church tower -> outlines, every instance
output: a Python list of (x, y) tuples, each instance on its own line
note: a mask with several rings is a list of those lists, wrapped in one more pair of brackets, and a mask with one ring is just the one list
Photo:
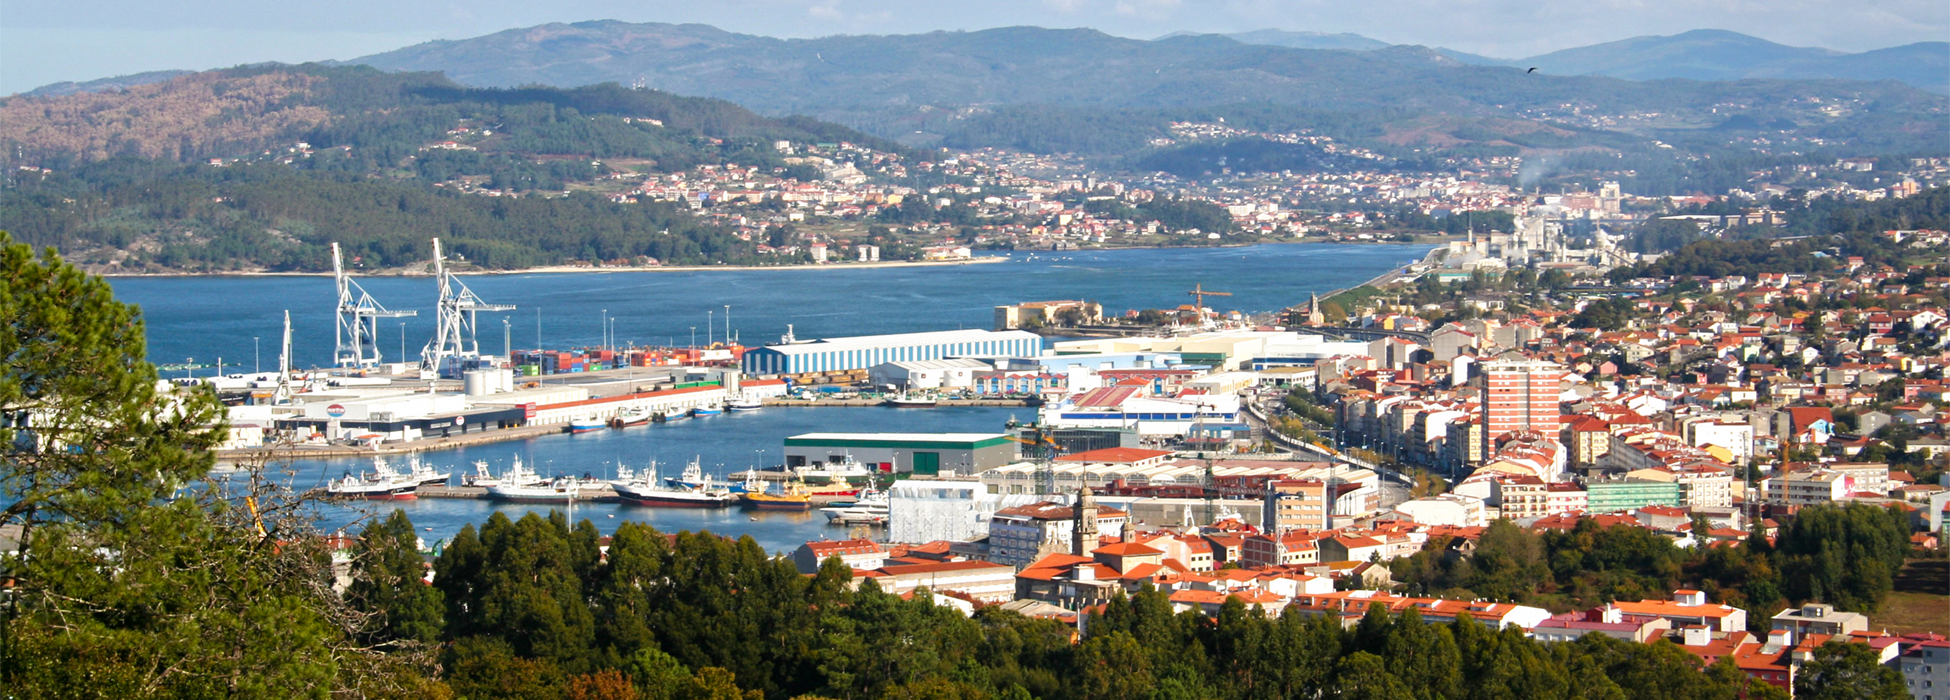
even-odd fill
[(1072, 554), (1076, 556), (1090, 556), (1090, 551), (1098, 547), (1099, 539), (1099, 530), (1097, 520), (1097, 506), (1091, 490), (1085, 485), (1079, 491), (1073, 509)]
[(1310, 303), (1307, 321), (1309, 326), (1325, 326), (1324, 316), (1321, 311), (1320, 302), (1316, 293), (1310, 293)]

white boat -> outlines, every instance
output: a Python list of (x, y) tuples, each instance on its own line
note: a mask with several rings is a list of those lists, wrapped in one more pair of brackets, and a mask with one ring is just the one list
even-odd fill
[(601, 430), (608, 427), (608, 420), (600, 417), (587, 417), (570, 420), (568, 430), (572, 433), (583, 433)]
[(622, 502), (633, 505), (655, 507), (716, 508), (729, 507), (735, 500), (735, 496), (722, 489), (692, 488), (659, 483), (654, 461), (648, 471), (642, 474), (633, 474), (625, 467), (619, 467), (617, 480), (609, 481), (610, 485)]
[(410, 476), (400, 474), (394, 470), (381, 458), (374, 457), (374, 471), (356, 475), (348, 472), (342, 478), (327, 482), (327, 494), (337, 497), (379, 500), (412, 500), (416, 498), (415, 490), (420, 484)]
[(830, 482), (838, 482), (850, 479), (872, 476), (875, 472), (873, 467), (859, 462), (849, 454), (842, 457), (840, 461), (791, 468), (793, 472), (803, 481), (824, 480)]
[(745, 395), (741, 395), (727, 401), (725, 405), (726, 409), (732, 412), (742, 412), (760, 410), (763, 406), (761, 399), (754, 397)]
[(877, 490), (870, 484), (860, 492), (857, 500), (850, 503), (836, 504), (819, 510), (828, 517), (829, 523), (842, 524), (883, 524), (887, 521), (890, 510), (890, 498), (888, 494)]
[(525, 485), (517, 485), (507, 484), (488, 487), (488, 495), (495, 500), (510, 502), (537, 503), (564, 503), (572, 501), (580, 492), (586, 488), (580, 480), (565, 477), (549, 480), (541, 483)]
[(724, 412), (723, 408), (715, 406), (700, 406), (692, 410), (692, 416), (700, 417), (718, 415)]
[(463, 485), (473, 487), (489, 487), (505, 485), (532, 485), (548, 481), (524, 466), (518, 454), (514, 459), (509, 471), (498, 477), (492, 474), (486, 461), (482, 460), (474, 462), (475, 473), (463, 476)]
[(653, 413), (647, 409), (637, 408), (620, 410), (616, 415), (607, 422), (609, 426), (615, 428), (622, 428), (646, 424), (651, 421)]
[(415, 491), (419, 484), (409, 481), (387, 480), (372, 480), (360, 475), (348, 474), (339, 479), (327, 483), (327, 492), (332, 496), (344, 498), (360, 498), (374, 500), (413, 500), (417, 498)]
[(883, 405), (898, 408), (932, 408), (937, 406), (937, 402), (934, 398), (922, 397), (913, 397), (904, 393), (885, 399)]
[(409, 472), (408, 476), (420, 485), (445, 485), (449, 483), (452, 476), (451, 472), (442, 472), (425, 463), (418, 455), (413, 455), (409, 461)]
[(670, 409), (665, 411), (661, 415), (661, 419), (666, 422), (690, 417), (690, 413), (684, 409)]

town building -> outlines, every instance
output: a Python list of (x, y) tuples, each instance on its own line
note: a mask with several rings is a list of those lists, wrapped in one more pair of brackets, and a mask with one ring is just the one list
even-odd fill
[(747, 350), (742, 357), (742, 370), (749, 375), (785, 375), (867, 369), (882, 363), (962, 357), (1035, 357), (1043, 351), (1043, 337), (1024, 331), (990, 331), (977, 329), (834, 338), (799, 342), (793, 341)]
[(975, 433), (808, 433), (787, 437), (784, 442), (784, 466), (794, 468), (842, 463), (849, 460), (868, 465), (883, 473), (910, 473), (923, 476), (952, 474), (971, 475), (1012, 463), (1017, 459), (1017, 444), (1005, 434)]

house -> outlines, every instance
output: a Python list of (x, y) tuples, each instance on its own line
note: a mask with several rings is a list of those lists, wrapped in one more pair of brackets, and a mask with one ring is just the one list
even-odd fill
[(802, 545), (793, 552), (791, 558), (800, 573), (809, 574), (816, 573), (823, 562), (830, 558), (838, 557), (844, 564), (856, 570), (868, 570), (880, 568), (889, 556), (887, 550), (878, 543), (862, 538), (839, 541), (810, 541)]
[(1704, 593), (1694, 590), (1683, 589), (1674, 591), (1672, 600), (1642, 600), (1635, 602), (1619, 601), (1613, 604), (1622, 614), (1658, 617), (1667, 620), (1676, 628), (1692, 625), (1699, 625), (1716, 632), (1746, 631), (1747, 626), (1746, 611), (1729, 605), (1708, 603)]
[(981, 603), (1004, 603), (1016, 599), (1016, 573), (1013, 567), (984, 561), (950, 561), (886, 565), (873, 570), (856, 572), (855, 585), (870, 578), (886, 593), (905, 594), (924, 588), (931, 592), (960, 594)]
[(1798, 608), (1790, 608), (1777, 613), (1772, 619), (1772, 630), (1792, 632), (1794, 639), (1804, 639), (1811, 634), (1844, 635), (1868, 630), (1869, 616), (1860, 613), (1836, 611), (1832, 605), (1819, 603), (1810, 603)]
[(1628, 642), (1645, 642), (1663, 635), (1673, 625), (1668, 618), (1648, 615), (1628, 615), (1613, 604), (1591, 610), (1557, 615), (1538, 624), (1532, 631), (1532, 636), (1539, 641), (1549, 643), (1569, 642), (1594, 633)]

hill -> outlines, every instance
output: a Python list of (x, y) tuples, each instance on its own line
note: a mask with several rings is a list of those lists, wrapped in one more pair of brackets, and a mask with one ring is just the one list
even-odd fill
[[(1525, 58), (1501, 59), (1441, 48), (1433, 51), (1468, 65), (1530, 67), (1558, 75), (1589, 75), (1641, 80), (1679, 78), (1704, 81), (1724, 81), (1763, 78), (1872, 80), (1896, 80), (1912, 86), (1939, 92), (1950, 92), (1950, 42), (1924, 42), (1851, 54), (1822, 48), (1787, 46), (1732, 31), (1701, 29), (1670, 36), (1644, 36), (1557, 51)], [(1223, 35), (1243, 43), (1314, 49), (1374, 50), (1390, 44), (1358, 35), (1264, 30)]]
[(810, 118), (765, 118), (728, 102), (604, 85), (575, 88), (470, 89), (431, 73), (384, 73), (371, 68), (268, 65), (199, 73), (111, 92), (0, 99), (0, 143), (9, 181), (0, 194), (0, 226), (32, 245), (52, 245), (101, 271), (328, 270), (327, 245), (336, 239), (373, 268), (409, 265), (424, 258), (425, 239), (438, 234), (470, 262), (495, 269), (568, 262), (652, 258), (669, 263), (760, 262), (751, 243), (696, 221), (685, 208), (657, 203), (622, 204), (588, 190), (597, 182), (634, 173), (675, 172), (703, 164), (734, 164), (791, 173), (773, 142), (854, 142), (914, 155), (897, 145)]
[[(1025, 125), (995, 124), (998, 115), (1018, 114), (1040, 120), (1048, 110), (1079, 115), (1080, 126), (1145, 116), (1145, 124), (1128, 132), (1158, 132), (1170, 118), (1196, 111), (1245, 104), (1282, 112), (1288, 125), (1303, 129), (1361, 114), (1367, 138), (1378, 137), (1392, 119), (1445, 117), (1546, 122), (1586, 134), (1621, 130), (1640, 138), (1673, 141), (1672, 129), (1729, 141), (1710, 129), (1734, 110), (1766, 123), (1798, 125), (1800, 136), (1846, 147), (1857, 138), (1875, 152), (1941, 150), (1946, 99), (1901, 84), (1794, 80), (1750, 80), (1732, 83), (1527, 74), (1514, 67), (1473, 65), (1428, 48), (1396, 46), (1364, 51), (1314, 50), (1245, 44), (1219, 35), (1185, 35), (1153, 41), (1124, 39), (1085, 29), (1002, 28), (982, 31), (786, 40), (732, 33), (707, 26), (600, 21), (514, 29), (468, 40), (432, 42), (356, 60), (389, 70), (442, 71), (463, 83), (488, 86), (638, 81), (658, 89), (730, 100), (768, 114), (803, 113), (919, 144), (1006, 145), (967, 133), (1031, 132)], [(1081, 150), (1077, 139), (1036, 138), (1051, 150)], [(1558, 143), (1565, 149), (1598, 144), (1608, 136)], [(1820, 108), (1837, 103), (1859, 106), (1844, 113)]]
[[(1388, 47), (1389, 43), (1352, 33), (1331, 33), (1308, 31), (1289, 31), (1274, 28), (1221, 35), (1243, 43), (1320, 50), (1371, 50)], [(1196, 36), (1200, 34), (1188, 32), (1176, 32), (1159, 38), (1167, 39), (1183, 36)]]

